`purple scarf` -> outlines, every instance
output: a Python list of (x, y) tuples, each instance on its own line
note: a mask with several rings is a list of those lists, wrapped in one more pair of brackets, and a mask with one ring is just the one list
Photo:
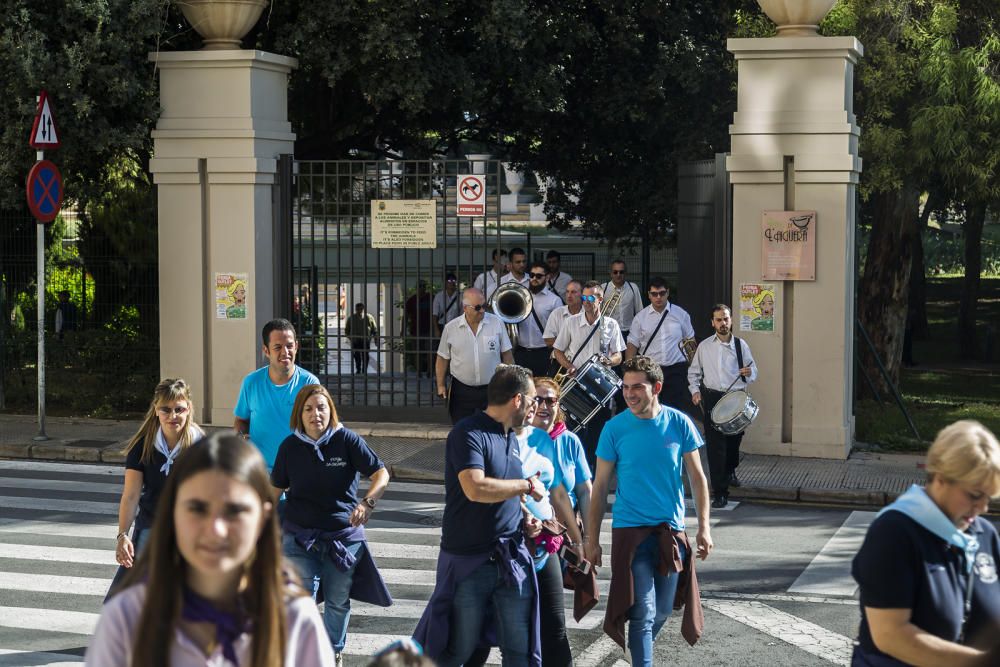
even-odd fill
[(240, 616), (219, 610), (208, 600), (200, 596), (185, 586), (183, 590), (183, 606), (181, 616), (184, 620), (191, 622), (207, 622), (216, 625), (216, 640), (222, 646), (224, 658), (234, 665), (239, 665), (235, 650), (234, 643), (250, 626), (249, 621)]

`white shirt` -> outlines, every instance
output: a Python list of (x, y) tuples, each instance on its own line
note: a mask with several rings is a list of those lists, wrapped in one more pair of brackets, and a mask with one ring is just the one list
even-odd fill
[(562, 301), (564, 301), (568, 285), (572, 280), (572, 276), (566, 272), (560, 271), (559, 273), (554, 275), (550, 273), (547, 280), (549, 289), (559, 296)]
[[(688, 371), (688, 379), (689, 389), (692, 395), (699, 392), (701, 384), (710, 389), (725, 391), (739, 375), (739, 369), (734, 342), (737, 338), (731, 335), (729, 343), (721, 342), (716, 334), (700, 342)], [(744, 388), (757, 378), (757, 368), (746, 340), (740, 339), (744, 366), (750, 365), (750, 375), (746, 378), (748, 382), (736, 381), (732, 389)]]
[(517, 282), (525, 287), (529, 287), (530, 277), (527, 272), (523, 274), (522, 279), (519, 280), (515, 278), (513, 272), (508, 272), (502, 276), (500, 280), (500, 284), (502, 285), (508, 282)]
[[(609, 317), (598, 319), (593, 325), (587, 321), (585, 310), (566, 319), (552, 347), (563, 352), (572, 365), (579, 367), (595, 354), (603, 354), (607, 356), (624, 351), (625, 345), (618, 322)], [(590, 337), (590, 331), (602, 320), (604, 326)], [(578, 354), (577, 353), (589, 335), (590, 339)]]
[(493, 313), (485, 313), (476, 331), (473, 332), (464, 315), (448, 322), (443, 329), (437, 354), (442, 358), (450, 361), (450, 371), (453, 377), (464, 384), (472, 386), (480, 386), (488, 384), (494, 373), (496, 368), (502, 361), (502, 353), (512, 350), (512, 346), (504, 324)]
[(663, 323), (647, 350), (646, 346), (657, 326), (663, 313), (656, 311), (651, 304), (639, 312), (633, 319), (627, 342), (637, 348), (637, 354), (648, 356), (661, 366), (666, 366), (687, 361), (684, 355), (678, 347), (682, 338), (693, 338), (695, 335), (689, 314), (679, 306), (668, 302), (665, 307), (668, 311)]
[(564, 305), (552, 311), (546, 324), (543, 337), (546, 339), (555, 339), (561, 330), (566, 319), (572, 316), (568, 306)]
[[(552, 312), (557, 309), (563, 307), (558, 296), (545, 288), (540, 292), (532, 295), (533, 304), (532, 308), (534, 315), (530, 314), (527, 318), (517, 325), (518, 329), (519, 346), (527, 349), (546, 347), (544, 339), (544, 332)], [(536, 314), (542, 327), (540, 330), (535, 318)]]
[(486, 299), (487, 303), (495, 290), (499, 284), (497, 272), (492, 269), (487, 272), (479, 274), (474, 281), (473, 286), (481, 291)]
[[(625, 282), (621, 288), (624, 292), (617, 306), (611, 311), (605, 314), (618, 321), (622, 331), (630, 331), (634, 316), (643, 309), (643, 305), (640, 290), (634, 282)], [(609, 281), (603, 285), (603, 300), (608, 302), (619, 288)]]
[(446, 291), (442, 290), (435, 294), (432, 306), (432, 315), (437, 319), (439, 326), (443, 327), (446, 323), (462, 314), (463, 310), (461, 290), (456, 289), (454, 293), (449, 296)]

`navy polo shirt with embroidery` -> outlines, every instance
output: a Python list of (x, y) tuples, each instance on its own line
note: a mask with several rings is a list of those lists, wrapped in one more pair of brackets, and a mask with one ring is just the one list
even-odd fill
[(337, 531), (350, 526), (349, 517), (358, 503), (357, 494), (359, 474), (369, 477), (385, 466), (361, 437), (349, 429), (340, 428), (320, 448), (324, 460), (320, 461), (312, 445), (293, 435), (287, 437), (278, 448), (271, 476), (272, 485), (286, 490), (285, 518), (299, 526), (327, 531)]
[(446, 502), (443, 519), (441, 549), (455, 555), (473, 555), (491, 552), (499, 538), (512, 536), (520, 530), (521, 516), (519, 495), (496, 503), (483, 503), (470, 501), (462, 489), (458, 477), (459, 472), (469, 469), (482, 469), (486, 477), (500, 479), (523, 479), (522, 467), (518, 452), (518, 443), (513, 431), (505, 432), (504, 426), (480, 410), (455, 424), (447, 439), (445, 458), (445, 474)]
[[(852, 575), (859, 584), (862, 617), (859, 634), (859, 644), (866, 652), (880, 654), (873, 641), (863, 607), (886, 609), (911, 609), (911, 622), (919, 628), (948, 641), (957, 642), (961, 631), (967, 582), (963, 554), (901, 512), (889, 511), (879, 517), (871, 524), (861, 548), (853, 560)], [(971, 611), (965, 634), (967, 645), (978, 645), (977, 637), (991, 647), (1000, 619), (1000, 585), (997, 574), (997, 563), (1000, 559), (1000, 541), (995, 527), (983, 518), (977, 518), (968, 531), (979, 539), (979, 546), (972, 575), (973, 586)]]

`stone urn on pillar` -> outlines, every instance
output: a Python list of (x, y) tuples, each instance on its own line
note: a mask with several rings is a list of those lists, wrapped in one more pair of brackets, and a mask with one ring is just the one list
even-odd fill
[(257, 22), (263, 11), (269, 4), (271, 0), (174, 0), (175, 4), (179, 7), (187, 20), (202, 37), (205, 50), (241, 50), (242, 39)]
[(817, 36), (819, 24), (839, 0), (757, 0), (761, 8), (768, 17), (777, 24), (777, 37)]

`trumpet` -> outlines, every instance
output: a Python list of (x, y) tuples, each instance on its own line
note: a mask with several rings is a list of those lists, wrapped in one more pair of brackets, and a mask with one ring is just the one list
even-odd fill
[(494, 291), (489, 304), (492, 311), (507, 327), (508, 333), (512, 346), (517, 347), (518, 332), (517, 324), (525, 320), (531, 313), (533, 306), (533, 298), (531, 292), (525, 287), (519, 283), (511, 281), (503, 284)]

